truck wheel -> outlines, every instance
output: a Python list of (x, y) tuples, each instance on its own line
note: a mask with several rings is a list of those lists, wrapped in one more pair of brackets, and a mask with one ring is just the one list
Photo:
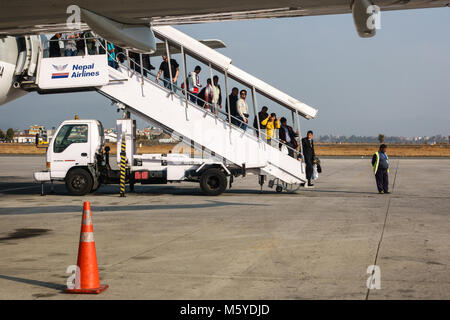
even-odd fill
[(67, 176), (65, 180), (66, 187), (69, 193), (73, 195), (80, 195), (78, 196), (84, 195), (88, 193), (92, 190), (93, 186), (93, 180), (89, 172), (83, 169), (79, 168), (80, 169), (75, 169), (70, 171)]
[(281, 193), (283, 190), (282, 186), (277, 186), (276, 188), (276, 192)]
[(201, 175), (200, 180), (200, 186), (204, 194), (211, 196), (215, 196), (219, 195), (225, 191), (227, 186), (227, 178), (225, 174), (220, 170), (216, 168), (212, 168), (207, 170)]

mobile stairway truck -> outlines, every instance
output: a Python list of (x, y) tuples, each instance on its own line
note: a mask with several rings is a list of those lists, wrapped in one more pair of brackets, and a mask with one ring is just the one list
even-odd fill
[[(68, 192), (73, 195), (84, 195), (95, 191), (102, 185), (120, 183), (120, 170), (112, 170), (110, 164), (110, 148), (105, 146), (102, 122), (95, 120), (82, 120), (77, 119), (63, 121), (57, 130), (47, 149), (47, 171), (34, 172), (35, 181), (42, 182), (64, 181)], [(120, 165), (122, 141), (125, 140), (125, 153), (126, 161), (125, 180), (133, 191), (135, 183), (146, 184), (165, 184), (175, 182), (198, 182), (202, 191), (205, 195), (216, 196), (224, 192), (227, 187), (229, 177), (233, 178), (244, 174), (243, 168), (227, 166), (222, 162), (209, 158), (205, 159), (192, 157), (186, 154), (136, 154), (136, 121), (131, 119), (118, 119), (117, 124), (118, 133), (117, 146), (117, 161)]]
[[(36, 173), (35, 177), (38, 182), (64, 180), (70, 193), (79, 195), (94, 191), (101, 185), (122, 182), (121, 191), (125, 180), (133, 190), (134, 183), (164, 183), (178, 181), (197, 181), (205, 193), (213, 195), (222, 193), (235, 176), (253, 174), (258, 175), (261, 189), (267, 176), (273, 179), (267, 184), (279, 192), (297, 188), (306, 182), (305, 163), (301, 156), (292, 157), (278, 147), (282, 142), (272, 137), (272, 145), (266, 144), (266, 132), (258, 128), (243, 129), (242, 121), (231, 115), (229, 108), (225, 114), (214, 104), (214, 113), (192, 102), (189, 91), (178, 88), (176, 93), (173, 85), (168, 88), (151, 77), (155, 77), (150, 70), (144, 70), (136, 60), (131, 64), (128, 55), (124, 54), (124, 63), (118, 63), (117, 69), (107, 65), (107, 54), (67, 57), (45, 58), (42, 50), (38, 50), (39, 56), (37, 68), (33, 79), (20, 82), (16, 85), (28, 91), (37, 91), (42, 94), (88, 91), (95, 91), (109, 99), (113, 105), (122, 106), (124, 111), (139, 117), (211, 154), (210, 159), (198, 159), (188, 155), (164, 154), (136, 155), (134, 123), (127, 115), (117, 123), (120, 128), (119, 133), (124, 133), (126, 144), (125, 160), (118, 159), (119, 164), (126, 162), (122, 174), (109, 166), (109, 151), (104, 147), (101, 124), (94, 120), (71, 120), (63, 123), (55, 134), (47, 153), (47, 171)], [(223, 77), (226, 94), (230, 90), (229, 79), (237, 82), (240, 87), (247, 87), (251, 96), (253, 112), (259, 123), (257, 96), (263, 97), (292, 115), (292, 122), (300, 133), (300, 118), (313, 119), (318, 111), (233, 65), (230, 59), (202, 43), (171, 27), (153, 27), (155, 35), (166, 50), (165, 54), (170, 58), (170, 51), (181, 55), (183, 84), (187, 81), (186, 56), (209, 66), (210, 76), (215, 72)], [(292, 153), (302, 155), (296, 151), (292, 149)]]

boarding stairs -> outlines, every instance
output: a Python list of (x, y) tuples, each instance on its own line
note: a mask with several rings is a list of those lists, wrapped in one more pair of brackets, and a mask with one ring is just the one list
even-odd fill
[[(266, 143), (265, 130), (261, 130), (259, 136), (252, 127), (253, 117), (249, 118), (248, 129), (244, 130), (231, 123), (230, 119), (205, 109), (190, 101), (188, 94), (179, 88), (177, 93), (146, 77), (140, 72), (130, 69), (128, 63), (119, 64), (118, 69), (108, 67), (109, 81), (104, 85), (94, 88), (101, 94), (107, 97), (128, 111), (162, 127), (177, 136), (193, 141), (197, 145), (224, 159), (225, 162), (260, 175), (270, 175), (287, 184), (300, 184), (305, 182), (305, 166), (302, 159), (298, 160), (279, 150), (277, 141), (273, 142), (273, 146)], [(182, 54), (180, 69), (179, 83), (183, 82), (186, 72), (186, 53), (225, 75), (226, 87), (222, 86), (222, 93), (223, 107), (230, 90), (227, 83), (227, 77), (244, 84), (253, 90), (248, 94), (256, 100), (256, 93), (261, 94), (282, 106), (291, 110), (294, 118), (294, 114), (308, 119), (315, 117), (317, 110), (310, 107), (245, 72), (231, 64), (231, 60), (200, 42), (171, 27), (153, 27), (156, 36), (165, 43), (167, 47), (177, 47)], [(255, 103), (254, 112), (259, 111)], [(252, 103), (248, 101), (249, 109)]]

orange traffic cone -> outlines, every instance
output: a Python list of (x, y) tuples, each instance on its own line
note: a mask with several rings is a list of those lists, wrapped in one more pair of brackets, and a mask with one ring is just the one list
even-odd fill
[(75, 288), (66, 288), (66, 293), (95, 294), (100, 293), (108, 288), (108, 285), (100, 285), (94, 237), (90, 202), (84, 202), (80, 240), (78, 254), (77, 266), (79, 267), (79, 281), (75, 281), (77, 284)]

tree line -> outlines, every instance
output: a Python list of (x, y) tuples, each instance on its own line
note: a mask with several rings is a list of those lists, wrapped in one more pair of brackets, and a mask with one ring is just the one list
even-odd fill
[(0, 142), (4, 142), (4, 141), (8, 142), (12, 142), (14, 138), (15, 133), (13, 129), (12, 128), (8, 128), (10, 129), (7, 129), (6, 133), (2, 130), (0, 128)]
[(387, 143), (410, 144), (437, 143), (450, 143), (450, 136), (438, 135), (423, 137), (410, 138), (410, 137), (387, 136), (384, 134), (380, 134), (377, 136), (358, 136), (354, 135), (348, 136), (344, 136), (322, 135), (317, 138), (317, 141), (321, 142), (330, 143)]

